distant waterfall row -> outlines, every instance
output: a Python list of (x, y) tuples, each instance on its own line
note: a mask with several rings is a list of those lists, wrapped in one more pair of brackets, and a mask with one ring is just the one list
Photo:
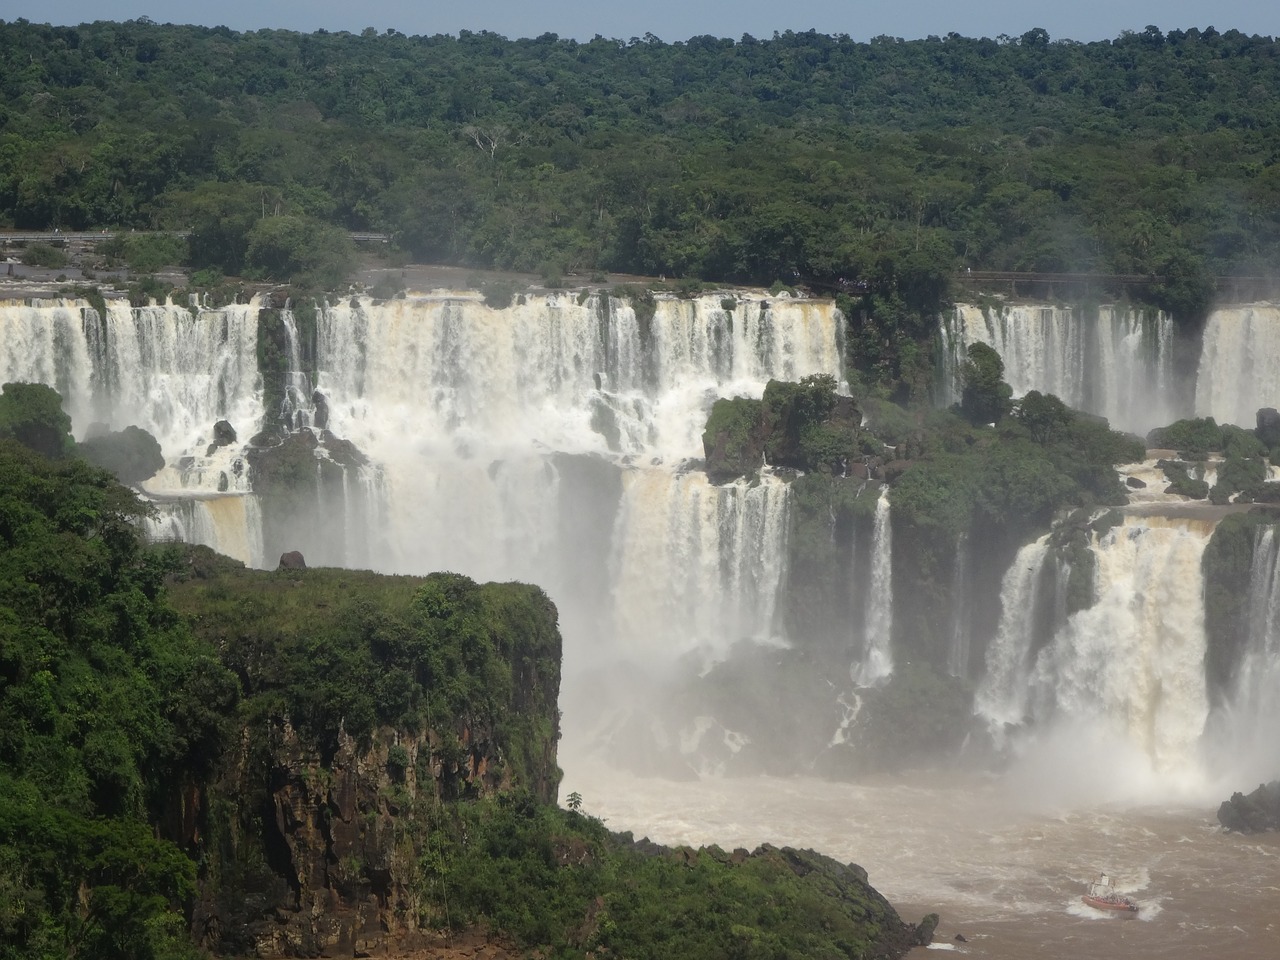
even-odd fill
[(1211, 314), (1202, 335), (1198, 363), (1191, 367), (1177, 355), (1174, 323), (1168, 316), (1135, 309), (1104, 306), (1093, 309), (1044, 305), (959, 306), (939, 324), (943, 347), (939, 396), (944, 405), (959, 399), (959, 371), (969, 345), (980, 342), (993, 346), (1005, 363), (1005, 377), (1017, 397), (1031, 390), (1055, 394), (1072, 407), (1106, 417), (1115, 428), (1142, 434), (1181, 418), (1213, 416), (1218, 422), (1252, 427), (1259, 407), (1280, 407), (1280, 307), (1258, 304), (1218, 309)]
[[(397, 574), (449, 569), (481, 579), (520, 579), (541, 584), (558, 604), (566, 642), (566, 677), (625, 662), (627, 678), (707, 671), (743, 639), (766, 645), (807, 640), (784, 635), (782, 611), (791, 583), (787, 566), (792, 487), (767, 472), (757, 481), (714, 486), (696, 465), (707, 411), (717, 396), (761, 396), (768, 380), (843, 373), (843, 320), (829, 303), (736, 295), (638, 304), (601, 295), (536, 297), (498, 311), (467, 295), (436, 295), (379, 303), (361, 299), (318, 307), (313, 315), (250, 304), (214, 309), (109, 305), (104, 316), (82, 301), (0, 305), (0, 381), (33, 380), (57, 387), (81, 437), (95, 424), (142, 426), (161, 441), (169, 466), (146, 487), (157, 503), (152, 536), (202, 542), (253, 565), (272, 566), (282, 550), (301, 546), (311, 565), (359, 565)], [(977, 685), (976, 707), (998, 736), (1015, 742), (1038, 728), (1072, 725), (1110, 731), (1164, 771), (1192, 768), (1209, 716), (1201, 560), (1212, 524), (1134, 516), (1092, 539), (1094, 605), (1068, 614), (1072, 568), (1046, 539), (1024, 547), (1005, 574), (995, 614), (995, 579), (963, 537), (954, 554), (952, 622), (937, 629), (936, 665)], [(1280, 322), (1263, 307), (1218, 312), (1205, 331), (1196, 390), (1178, 393), (1172, 328), (1166, 319), (1103, 309), (1089, 318), (1058, 308), (1013, 308), (993, 314), (962, 306), (945, 328), (951, 384), (966, 344), (989, 341), (1003, 353), (1014, 390), (1045, 389), (1136, 431), (1169, 421), (1185, 408), (1247, 423), (1280, 378), (1266, 372), (1280, 361)], [(854, 531), (837, 605), (825, 621), (848, 672), (830, 678), (831, 694), (847, 711), (837, 741), (857, 713), (848, 684), (874, 685), (892, 675), (911, 595), (894, 585), (895, 550), (890, 492), (884, 491)], [(1280, 697), (1280, 545), (1272, 528), (1261, 527), (1254, 545), (1249, 636), (1230, 703), (1236, 735)], [(281, 422), (309, 441), (291, 475), (306, 493), (283, 503), (255, 486), (253, 458), (280, 439)], [(269, 410), (262, 369), (272, 329), (287, 371)], [(216, 444), (213, 425), (228, 420), (238, 440)]]

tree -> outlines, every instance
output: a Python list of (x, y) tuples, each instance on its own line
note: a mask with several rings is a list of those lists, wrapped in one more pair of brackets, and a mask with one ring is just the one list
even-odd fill
[(1071, 410), (1056, 396), (1052, 394), (1045, 395), (1033, 390), (1027, 393), (1016, 405), (1014, 412), (1016, 418), (1027, 430), (1033, 440), (1042, 445), (1053, 442), (1071, 420)]
[(246, 270), (269, 279), (292, 282), (331, 290), (350, 273), (354, 257), (351, 241), (337, 228), (311, 217), (299, 215), (282, 215), (261, 219), (248, 231), (245, 258)]
[(962, 389), (960, 405), (962, 414), (973, 424), (982, 424), (998, 422), (1011, 410), (1012, 389), (1003, 379), (1004, 367), (1003, 362), (997, 351), (988, 345), (980, 342), (969, 345), (967, 353), (968, 358), (961, 367)]
[(0, 390), (0, 438), (12, 438), (49, 458), (67, 457), (74, 451), (74, 441), (71, 435), (71, 419), (62, 408), (62, 399), (54, 389), (44, 384), (28, 383), (6, 383)]
[(79, 454), (91, 463), (113, 473), (120, 482), (126, 484), (140, 483), (151, 478), (166, 465), (160, 445), (150, 433), (131, 424), (122, 431), (113, 432), (84, 441), (78, 446)]

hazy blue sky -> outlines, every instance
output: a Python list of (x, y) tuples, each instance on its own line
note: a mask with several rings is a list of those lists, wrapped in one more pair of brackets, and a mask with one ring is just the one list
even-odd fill
[(787, 29), (849, 34), (858, 41), (885, 34), (910, 39), (954, 31), (966, 36), (1018, 35), (1034, 27), (1044, 27), (1053, 39), (1098, 40), (1153, 24), (1164, 30), (1207, 26), (1273, 36), (1280, 34), (1280, 2), (1273, 0), (987, 0), (969, 4), (956, 0), (659, 0), (612, 2), (605, 0), (462, 0), (447, 3), (427, 0), (173, 0), (0, 0), (0, 18), (71, 24), (96, 20), (127, 20), (146, 16), (158, 22), (224, 25), (239, 31), (270, 27), (310, 32), (323, 27), (331, 31), (393, 28), (407, 34), (457, 33), (460, 29), (490, 30), (512, 38), (552, 33), (586, 40), (597, 34), (624, 40), (650, 32), (669, 42), (703, 34), (737, 38), (746, 32), (762, 38)]

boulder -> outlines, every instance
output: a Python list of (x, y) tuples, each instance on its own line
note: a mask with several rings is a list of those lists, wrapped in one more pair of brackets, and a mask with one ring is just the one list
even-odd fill
[(932, 943), (935, 931), (940, 919), (938, 914), (930, 913), (924, 917), (915, 929), (912, 941), (914, 945), (927, 946)]
[(237, 442), (237, 433), (231, 424), (226, 420), (218, 420), (213, 426), (214, 442), (216, 446), (226, 446)]
[(281, 555), (278, 569), (285, 570), (302, 570), (306, 569), (306, 564), (302, 553), (298, 551), (290, 551)]
[(329, 411), (327, 399), (324, 394), (317, 390), (312, 393), (312, 401), (314, 412), (314, 426), (319, 430), (326, 430), (328, 426), (329, 416)]
[(1256, 434), (1259, 440), (1270, 450), (1280, 445), (1280, 412), (1273, 408), (1260, 408), (1256, 414)]
[(1218, 811), (1218, 820), (1226, 830), (1244, 833), (1255, 833), (1280, 829), (1280, 780), (1261, 785), (1247, 796), (1239, 792), (1234, 793), (1231, 799), (1222, 803)]

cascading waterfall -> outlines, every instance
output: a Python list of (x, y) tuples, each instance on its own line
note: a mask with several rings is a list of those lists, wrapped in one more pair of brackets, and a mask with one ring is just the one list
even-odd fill
[(1212, 744), (1210, 759), (1213, 766), (1229, 776), (1270, 777), (1280, 763), (1280, 748), (1274, 734), (1280, 722), (1280, 539), (1275, 525), (1267, 524), (1256, 527), (1251, 560), (1245, 634), (1241, 639), (1233, 687), (1226, 701), (1211, 718)]
[(686, 458), (701, 455), (701, 431), (709, 405), (716, 396), (759, 396), (768, 378), (795, 379), (814, 373), (842, 374), (840, 323), (831, 304), (741, 299), (730, 312), (714, 297), (657, 300), (652, 319), (644, 323), (627, 302), (598, 296), (550, 295), (497, 311), (469, 298), (433, 297), (374, 304), (364, 301), (326, 306), (318, 317), (317, 386), (330, 400), (333, 430), (382, 462), (378, 445), (400, 446), (405, 436), (420, 438), (420, 451), (448, 457), (534, 449)]
[(284, 386), (283, 408), (281, 412), (283, 421), (296, 428), (311, 425), (311, 391), (307, 376), (302, 364), (300, 338), (296, 320), (293, 311), (289, 306), (281, 310), (282, 325), (285, 332), (288, 355), (288, 366)]
[(1268, 303), (1214, 310), (1206, 324), (1195, 390), (1195, 414), (1200, 417), (1213, 416), (1219, 423), (1233, 423), (1246, 428), (1253, 428), (1259, 407), (1280, 407), (1280, 308)]
[(966, 679), (970, 676), (970, 662), (972, 642), (972, 633), (970, 619), (971, 594), (970, 573), (970, 559), (971, 542), (967, 534), (961, 533), (956, 551), (951, 593), (954, 607), (952, 636), (948, 651), (947, 669), (951, 676)]
[(977, 699), (978, 710), (992, 722), (1018, 725), (1033, 722), (1037, 729), (1063, 727), (1087, 731), (1090, 737), (1134, 745), (1155, 773), (1194, 776), (1199, 769), (1199, 743), (1209, 711), (1204, 671), (1205, 641), (1201, 559), (1212, 530), (1212, 522), (1147, 516), (1129, 518), (1093, 540), (1092, 549), (1096, 564), (1095, 604), (1070, 616), (1029, 665), (1028, 658), (1034, 639), (1037, 569), (1044, 555), (1044, 540), (1023, 549), (1006, 578), (1001, 630), (988, 655), (988, 675)]
[(893, 610), (892, 571), (892, 537), (888, 487), (882, 489), (876, 506), (873, 531), (872, 568), (865, 623), (863, 656), (855, 671), (854, 681), (861, 686), (871, 686), (889, 677), (893, 671), (892, 646)]
[(1027, 679), (1031, 666), (1030, 660), (1035, 638), (1036, 613), (1043, 565), (1048, 554), (1049, 539), (1045, 536), (1021, 548), (1003, 578), (1000, 597), (1001, 615), (996, 635), (988, 648), (984, 678), (976, 694), (975, 709), (995, 725), (1021, 724), (1029, 713)]
[(669, 662), (694, 652), (710, 663), (723, 657), (734, 642), (745, 639), (764, 643), (774, 639), (777, 592), (784, 575), (783, 550), (761, 550), (762, 545), (781, 544), (786, 528), (787, 489), (785, 483), (767, 476), (756, 486), (743, 481), (727, 486), (712, 486), (701, 472), (677, 473), (644, 467), (623, 473), (623, 499), (613, 535), (614, 551), (611, 568), (617, 598), (613, 635), (622, 655)]
[(261, 552), (262, 538), (262, 517), (256, 498), (244, 495), (210, 497), (162, 499), (154, 503), (155, 516), (144, 521), (147, 536), (156, 541), (179, 541), (206, 545), (218, 552), (253, 567), (263, 567), (264, 559)]
[(219, 448), (207, 454), (213, 423), (224, 418), (245, 435), (255, 433), (262, 420), (261, 380), (257, 365), (257, 303), (194, 310), (171, 304), (134, 308), (126, 302), (108, 302), (104, 317), (93, 307), (72, 301), (36, 301), (29, 305), (8, 305), (0, 310), (0, 382), (21, 381), (46, 383), (61, 393), (76, 436), (83, 438), (93, 423), (103, 423), (115, 431), (134, 424), (156, 437), (169, 465), (148, 487), (158, 491), (247, 491), (247, 473), (236, 464), (240, 448)]
[(1173, 362), (1174, 325), (1170, 317), (1110, 306), (1098, 307), (1096, 317), (1083, 316), (1078, 308), (1026, 304), (986, 308), (958, 303), (953, 314), (942, 318), (943, 366), (940, 399), (944, 405), (958, 401), (960, 394), (959, 372), (969, 346), (980, 341), (998, 351), (1005, 365), (1005, 379), (1018, 397), (1032, 390), (1056, 395), (1070, 406), (1106, 417), (1114, 428), (1142, 433), (1178, 418), (1190, 402), (1179, 397)]
[(1256, 718), (1266, 709), (1280, 703), (1280, 543), (1274, 525), (1257, 527), (1252, 560), (1248, 624), (1249, 628), (1238, 670), (1234, 702), (1236, 709)]
[[(314, 384), (308, 381), (296, 322), (282, 310), (292, 374), (287, 386), (295, 414), (311, 415), (310, 388), (324, 393), (329, 429), (372, 460), (367, 468), (347, 466), (316, 503), (318, 525), (331, 522), (343, 563), (408, 574), (448, 568), (482, 579), (524, 579), (542, 584), (560, 606), (567, 650), (566, 677), (585, 666), (623, 661), (649, 669), (676, 661), (706, 670), (741, 640), (782, 644), (778, 594), (784, 585), (789, 485), (767, 473), (757, 482), (712, 486), (691, 461), (701, 455), (700, 430), (714, 397), (761, 395), (768, 379), (843, 372), (839, 316), (829, 304), (737, 296), (730, 311), (719, 297), (657, 299), (651, 316), (616, 298), (552, 295), (494, 311), (474, 297), (449, 295), (390, 301), (346, 301), (317, 310)], [(1066, 618), (1068, 568), (1058, 560), (1051, 575), (1047, 539), (1024, 547), (1003, 579), (1001, 621), (981, 667), (968, 616), (958, 615), (946, 668), (980, 681), (976, 708), (994, 724), (1034, 732), (1088, 720), (1140, 745), (1154, 770), (1190, 769), (1205, 718), (1203, 614), (1198, 566), (1209, 526), (1190, 521), (1131, 518), (1094, 541), (1096, 604)], [(160, 439), (171, 466), (148, 486), (161, 495), (152, 536), (200, 541), (255, 566), (263, 564), (263, 518), (238, 445), (207, 450), (212, 423), (225, 418), (246, 438), (266, 420), (256, 356), (258, 304), (211, 310), (110, 304), (104, 316), (81, 302), (0, 305), (0, 380), (36, 380), (61, 391), (79, 436), (94, 422), (142, 426)], [(853, 680), (869, 685), (891, 674), (892, 595), (889, 501), (881, 495), (856, 588)], [(1280, 698), (1276, 537), (1264, 529), (1255, 546), (1250, 637), (1233, 705), (1241, 716)], [(1133, 346), (1132, 361), (1065, 330), (1061, 311), (1037, 318), (1068, 357), (1099, 357), (1109, 384), (1135, 363), (1158, 394), (1165, 366), (1164, 323), (1105, 313), (1108, 343)], [(1216, 370), (1234, 355), (1224, 345), (1271, 352), (1260, 307), (1247, 324), (1211, 326), (1200, 371), (1204, 397), (1222, 395)], [(967, 593), (969, 550), (960, 545), (953, 575), (957, 592)], [(1088, 394), (1102, 403), (1122, 403), (1123, 393), (1094, 384)], [(838, 741), (855, 718), (859, 701), (837, 690), (846, 713)], [(1013, 323), (985, 335), (1018, 341)]]

